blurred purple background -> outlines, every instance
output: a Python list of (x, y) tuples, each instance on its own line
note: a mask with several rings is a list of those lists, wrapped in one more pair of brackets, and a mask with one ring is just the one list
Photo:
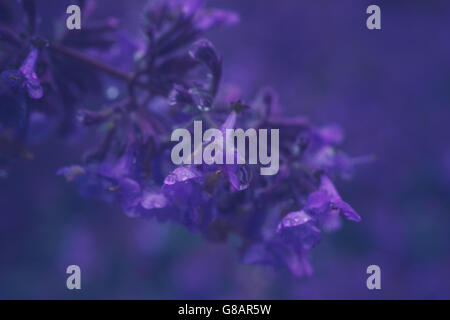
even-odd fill
[[(209, 6), (234, 10), (242, 16), (239, 26), (213, 32), (207, 35), (224, 57), (224, 85), (238, 86), (246, 98), (251, 99), (261, 86), (272, 85), (279, 94), (281, 104), (287, 114), (308, 116), (315, 124), (338, 123), (346, 130), (345, 151), (354, 156), (375, 154), (376, 162), (359, 166), (353, 181), (338, 181), (341, 194), (363, 217), (360, 224), (346, 222), (338, 232), (327, 235), (313, 253), (314, 276), (297, 279), (283, 271), (240, 264), (234, 242), (221, 245), (212, 244), (178, 226), (125, 217), (118, 207), (95, 200), (82, 200), (75, 187), (54, 174), (58, 167), (77, 162), (81, 156), (77, 146), (55, 137), (35, 147), (35, 161), (17, 163), (8, 178), (0, 181), (0, 298), (84, 298), (215, 299), (219, 298), (266, 299), (425, 299), (450, 298), (450, 191), (450, 136), (448, 129), (450, 98), (450, 3), (446, 1), (399, 1), (219, 0), (209, 2)], [(136, 32), (145, 0), (111, 1), (98, 1), (98, 14), (107, 16), (118, 14), (125, 32)], [(65, 268), (75, 263), (82, 268), (82, 291), (67, 291)], [(382, 31), (369, 31), (366, 27), (366, 7), (371, 4), (380, 5), (382, 12)], [(382, 290), (369, 291), (366, 287), (366, 267), (372, 264), (380, 265), (382, 273)], [(39, 8), (63, 13), (70, 1), (39, 1)]]

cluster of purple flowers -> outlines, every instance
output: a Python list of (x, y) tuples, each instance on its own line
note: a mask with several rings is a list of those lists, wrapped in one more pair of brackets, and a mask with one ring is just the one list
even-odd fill
[[(106, 52), (117, 44), (114, 40), (117, 25), (113, 19), (106, 22), (88, 21), (81, 30), (66, 31), (54, 37), (45, 37), (37, 33), (35, 1), (22, 0), (27, 25), (21, 29), (10, 20), (0, 17), (0, 102), (0, 157), (4, 164), (13, 158), (25, 153), (26, 137), (30, 135), (34, 113), (41, 113), (58, 119), (55, 129), (64, 134), (76, 127), (75, 120), (93, 133), (96, 144), (84, 157), (83, 164), (60, 168), (57, 173), (78, 184), (83, 195), (117, 201), (129, 217), (149, 217), (181, 224), (213, 241), (225, 241), (231, 233), (241, 238), (241, 254), (244, 262), (286, 267), (296, 276), (311, 275), (310, 251), (319, 242), (322, 232), (339, 228), (341, 217), (358, 222), (360, 217), (351, 206), (342, 200), (332, 182), (335, 177), (348, 178), (352, 173), (355, 161), (336, 148), (343, 138), (342, 130), (336, 126), (315, 127), (303, 118), (284, 117), (275, 92), (269, 88), (262, 89), (252, 102), (244, 103), (233, 90), (220, 89), (223, 60), (209, 40), (201, 39), (204, 33), (213, 28), (232, 25), (240, 21), (236, 13), (215, 9), (205, 9), (203, 0), (180, 0), (152, 1), (146, 12), (145, 26), (146, 46), (135, 54), (134, 67), (128, 74), (88, 55), (91, 51)], [(276, 176), (260, 176), (258, 165), (227, 164), (176, 166), (171, 162), (170, 153), (174, 144), (170, 139), (171, 132), (178, 127), (192, 131), (194, 120), (201, 120), (208, 128), (275, 128), (280, 130), (280, 169)], [(102, 106), (102, 80), (105, 75), (117, 83), (123, 93)], [(84, 16), (89, 17), (89, 6), (80, 0)], [(84, 109), (88, 98), (96, 104), (96, 108)]]

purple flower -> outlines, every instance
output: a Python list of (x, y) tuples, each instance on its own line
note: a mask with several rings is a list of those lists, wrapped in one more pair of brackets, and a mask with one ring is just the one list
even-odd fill
[(196, 18), (196, 23), (197, 27), (201, 30), (207, 30), (218, 27), (226, 26), (230, 26), (234, 25), (238, 23), (240, 19), (236, 13), (225, 10), (215, 9), (213, 10), (203, 11), (198, 14)]
[(301, 211), (291, 212), (284, 217), (279, 224), (276, 230), (276, 235), (283, 243), (291, 245), (296, 248), (305, 250), (309, 250), (315, 246), (320, 239), (320, 230), (314, 225), (314, 219), (305, 212), (302, 209)]
[(27, 93), (30, 98), (34, 99), (38, 99), (42, 98), (43, 94), (43, 89), (37, 76), (35, 71), (36, 65), (37, 60), (39, 55), (39, 49), (33, 48), (28, 55), (18, 70), (8, 71), (3, 71), (0, 76), (2, 81), (7, 85), (9, 85), (11, 89), (15, 90), (19, 90), (24, 89)]
[(166, 177), (162, 189), (163, 192), (170, 201), (176, 205), (187, 205), (193, 207), (200, 205), (203, 199), (201, 188), (203, 180), (202, 174), (192, 167), (187, 167), (183, 166), (177, 168)]
[[(249, 104), (236, 91), (231, 95), (221, 92), (222, 58), (209, 40), (203, 38), (206, 31), (218, 27), (235, 25), (240, 18), (234, 13), (223, 10), (205, 8), (203, 0), (150, 1), (144, 27), (145, 37), (134, 47), (130, 38), (117, 32), (117, 19), (97, 21), (85, 10), (86, 21), (80, 32), (64, 32), (55, 36), (38, 34), (35, 1), (22, 1), (28, 29), (21, 35), (13, 26), (0, 29), (0, 41), (7, 44), (0, 57), (1, 70), (0, 93), (2, 98), (0, 136), (18, 130), (15, 134), (25, 141), (31, 113), (36, 111), (57, 117), (61, 133), (68, 134), (77, 127), (75, 121), (90, 130), (92, 145), (84, 155), (82, 163), (61, 168), (56, 173), (79, 185), (81, 195), (116, 202), (128, 217), (153, 218), (182, 225), (212, 241), (225, 241), (231, 234), (242, 239), (243, 262), (265, 264), (289, 269), (295, 276), (311, 275), (312, 271), (310, 260), (311, 252), (320, 240), (322, 231), (337, 230), (342, 218), (360, 222), (360, 217), (351, 206), (342, 200), (334, 186), (331, 177), (350, 177), (357, 161), (341, 151), (338, 146), (344, 139), (342, 128), (335, 125), (316, 127), (303, 117), (285, 117), (276, 93), (271, 88), (263, 88)], [(218, 128), (226, 141), (226, 130), (234, 128), (279, 129), (280, 137), (279, 172), (273, 176), (258, 175), (262, 164), (202, 164), (174, 166), (169, 155), (174, 144), (170, 139), (172, 129), (183, 128), (192, 133), (195, 120), (201, 120), (205, 129)], [(134, 63), (119, 64), (108, 52), (120, 49), (125, 43), (129, 56), (134, 56)], [(236, 161), (239, 155), (235, 148), (227, 144), (223, 157), (230, 156)], [(214, 147), (217, 141), (207, 141), (202, 147)]]
[(190, 56), (194, 59), (206, 65), (211, 73), (212, 82), (209, 91), (212, 96), (216, 95), (219, 83), (222, 73), (222, 63), (221, 59), (218, 55), (210, 41), (203, 39), (198, 41), (194, 44), (189, 52)]
[(322, 175), (320, 179), (320, 186), (318, 190), (310, 194), (308, 197), (305, 209), (306, 210), (321, 218), (321, 220), (325, 219), (329, 216), (339, 214), (347, 219), (358, 222), (361, 221), (361, 218), (352, 207), (342, 200), (330, 179), (326, 175)]

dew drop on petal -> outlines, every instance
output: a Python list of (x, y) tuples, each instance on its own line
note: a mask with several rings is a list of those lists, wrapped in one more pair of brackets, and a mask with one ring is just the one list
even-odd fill
[(106, 97), (111, 100), (117, 99), (119, 95), (119, 91), (117, 87), (113, 86), (109, 86), (106, 91)]

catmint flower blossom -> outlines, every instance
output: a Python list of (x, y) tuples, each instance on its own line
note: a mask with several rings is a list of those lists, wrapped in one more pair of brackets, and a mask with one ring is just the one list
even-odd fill
[[(72, 164), (54, 171), (69, 182), (77, 183), (82, 196), (115, 202), (130, 218), (144, 218), (179, 224), (211, 241), (222, 242), (233, 236), (241, 239), (240, 253), (244, 263), (263, 264), (286, 269), (298, 277), (312, 274), (311, 254), (320, 241), (323, 232), (336, 230), (344, 219), (357, 222), (362, 219), (354, 209), (340, 197), (333, 183), (337, 177), (350, 178), (357, 162), (338, 148), (344, 137), (343, 131), (338, 125), (314, 126), (305, 117), (285, 117), (277, 95), (270, 87), (263, 88), (250, 102), (236, 92), (227, 96), (222, 86), (223, 58), (210, 41), (204, 38), (206, 32), (214, 28), (232, 26), (239, 21), (239, 15), (225, 10), (205, 8), (203, 0), (150, 1), (145, 16), (144, 35), (132, 56), (133, 65), (124, 70), (115, 67), (109, 51), (126, 44), (128, 52), (133, 50), (123, 33), (117, 34), (118, 21), (113, 18), (97, 22), (87, 13), (82, 30), (51, 35), (40, 34), (36, 18), (35, 1), (23, 1), (27, 25), (26, 31), (21, 37), (12, 24), (5, 28), (0, 25), (0, 41), (9, 45), (0, 48), (0, 137), (6, 136), (13, 141), (17, 140), (9, 128), (20, 128), (20, 140), (25, 142), (31, 113), (37, 111), (58, 119), (58, 133), (65, 136), (77, 130), (88, 130), (90, 141), (83, 156)], [(258, 164), (198, 164), (177, 166), (171, 162), (170, 151), (174, 144), (170, 139), (172, 130), (182, 127), (192, 133), (195, 121), (202, 121), (204, 129), (217, 128), (223, 133), (230, 128), (278, 129), (280, 134), (279, 172), (271, 177), (257, 174), (262, 166)], [(106, 98), (105, 93), (113, 83), (114, 94)], [(236, 150), (228, 149), (224, 153), (237, 157)], [(15, 61), (16, 55), (25, 57), (24, 61)]]
[(19, 70), (15, 71), (3, 71), (0, 76), (5, 83), (9, 85), (11, 89), (15, 90), (24, 89), (27, 93), (30, 98), (35, 99), (39, 99), (43, 97), (43, 90), (35, 71), (36, 64), (39, 53), (39, 51), (37, 48), (33, 48), (28, 55)]

